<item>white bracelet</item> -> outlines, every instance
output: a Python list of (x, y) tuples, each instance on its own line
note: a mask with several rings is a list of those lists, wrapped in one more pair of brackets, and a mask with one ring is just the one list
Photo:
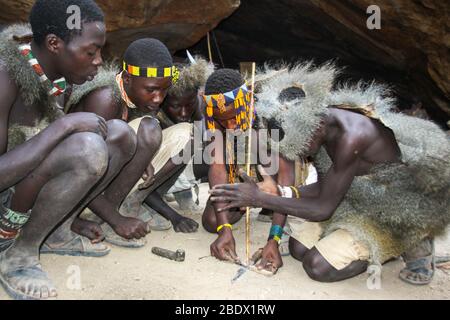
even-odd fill
[(293, 196), (293, 192), (291, 188), (290, 187), (286, 187), (278, 185), (278, 188), (282, 197), (287, 198), (292, 198)]

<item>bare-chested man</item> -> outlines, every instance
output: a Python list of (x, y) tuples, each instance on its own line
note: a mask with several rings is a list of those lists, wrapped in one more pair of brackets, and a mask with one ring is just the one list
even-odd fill
[[(209, 63), (201, 57), (197, 57), (189, 64), (176, 64), (180, 72), (179, 80), (170, 88), (166, 97), (157, 116), (163, 129), (184, 122), (195, 123), (198, 134), (204, 132), (205, 125), (203, 114), (203, 100), (201, 97), (207, 79), (214, 70), (213, 64)], [(177, 178), (175, 182), (166, 193), (173, 195), (174, 200), (178, 203), (178, 208), (186, 212), (192, 212), (199, 211), (198, 197), (195, 202), (192, 195), (194, 190), (198, 195), (198, 188), (197, 184), (199, 180), (207, 178), (208, 167), (204, 162), (195, 163), (192, 158), (184, 170)], [(199, 140), (197, 145), (192, 146), (198, 149), (194, 152), (202, 152), (203, 143)]]
[[(75, 217), (88, 202), (87, 193), (92, 198), (99, 193), (118, 171), (133, 155), (136, 145), (135, 135), (125, 124), (118, 122), (107, 122), (96, 114), (84, 113), (64, 116), (62, 109), (66, 84), (81, 84), (94, 78), (102, 61), (100, 50), (104, 46), (106, 37), (103, 13), (93, 0), (37, 0), (33, 7), (30, 16), (31, 30), (29, 25), (14, 25), (0, 33), (0, 149), (3, 155), (0, 159), (1, 220), (0, 251), (0, 280), (3, 286), (12, 297), (22, 299), (39, 299), (57, 296), (55, 288), (39, 264), (39, 247), (52, 230), (65, 218), (71, 215)], [(110, 250), (102, 244), (94, 244), (70, 230), (95, 238), (102, 236), (98, 225), (77, 220), (73, 223), (71, 218), (53, 233), (41, 249), (48, 253), (97, 256), (106, 255)], [(69, 30), (67, 25), (68, 7), (76, 4), (80, 9), (80, 29)]]
[(272, 190), (273, 195), (262, 192), (254, 182), (246, 176), (244, 184), (217, 186), (213, 193), (213, 201), (228, 202), (220, 211), (245, 206), (261, 207), (283, 212), (274, 216), (273, 225), (260, 267), (274, 270), (283, 264), (276, 244), (287, 215), (303, 218), (309, 222), (291, 224), (290, 252), (295, 259), (303, 262), (304, 269), (313, 280), (328, 282), (343, 280), (364, 272), (370, 262), (380, 265), (390, 259), (403, 253), (407, 267), (400, 272), (401, 279), (414, 284), (425, 284), (430, 282), (433, 276), (433, 252), (432, 237), (446, 228), (450, 220), (449, 180), (450, 174), (449, 158), (450, 147), (443, 131), (431, 122), (391, 112), (394, 100), (385, 96), (386, 88), (376, 85), (345, 87), (333, 93), (328, 97), (320, 92), (330, 90), (334, 73), (334, 69), (327, 70), (327, 66), (311, 71), (311, 65), (299, 65), (287, 74), (276, 77), (267, 84), (258, 95), (262, 117), (274, 120), (280, 124), (286, 134), (280, 145), (280, 151), (289, 158), (313, 156), (319, 172), (319, 182), (305, 187), (278, 187), (270, 177), (265, 177), (265, 190)]
[[(170, 178), (180, 173), (186, 164), (174, 164), (172, 157), (179, 154), (192, 137), (192, 123), (181, 123), (162, 130), (156, 116), (167, 93), (178, 76), (178, 71), (173, 65), (172, 57), (166, 46), (159, 39), (145, 38), (132, 42), (124, 54), (122, 73), (112, 67), (102, 70), (94, 81), (75, 88), (66, 107), (71, 112), (93, 112), (107, 119), (121, 119), (128, 122), (137, 135), (137, 150), (133, 158), (104, 192), (89, 205), (90, 209), (107, 223), (102, 226), (105, 231), (107, 241), (120, 246), (131, 247), (142, 247), (145, 243), (145, 236), (152, 228), (158, 230), (165, 229), (163, 219), (156, 214), (151, 214), (141, 205), (146, 197), (148, 205), (170, 221), (177, 232), (195, 232), (199, 225), (191, 219), (182, 216), (173, 210), (162, 200), (160, 190), (166, 189), (165, 184), (170, 183)], [(122, 204), (122, 213), (118, 212)], [(138, 190), (139, 185), (145, 190)], [(155, 219), (163, 220), (158, 223)]]
[[(242, 76), (238, 71), (230, 69), (221, 69), (214, 72), (208, 79), (205, 86), (206, 118), (207, 129), (212, 133), (218, 131), (220, 135), (214, 136), (209, 146), (204, 149), (207, 154), (207, 149), (214, 147), (208, 173), (208, 179), (211, 189), (220, 184), (238, 182), (238, 153), (245, 154), (245, 142), (237, 143), (236, 150), (231, 142), (237, 136), (241, 136), (250, 126), (250, 94)], [(203, 226), (208, 232), (217, 233), (218, 237), (210, 246), (211, 254), (219, 260), (238, 260), (235, 248), (235, 242), (231, 226), (240, 220), (244, 212), (242, 208), (230, 208), (226, 202), (218, 201), (213, 202), (209, 199), (202, 217)], [(267, 160), (266, 165), (279, 165), (280, 171), (288, 171), (289, 165), (284, 159), (273, 158)], [(258, 136), (254, 140), (258, 145), (258, 153), (252, 160), (260, 162), (261, 151), (265, 149)], [(277, 180), (283, 184), (293, 184), (291, 180)], [(253, 126), (257, 129), (257, 120), (255, 116)], [(286, 179), (292, 179), (288, 175)]]

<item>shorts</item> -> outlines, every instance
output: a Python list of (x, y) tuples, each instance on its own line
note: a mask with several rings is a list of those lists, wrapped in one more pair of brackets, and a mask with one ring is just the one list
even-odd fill
[(290, 225), (292, 232), (291, 236), (308, 249), (315, 247), (325, 260), (337, 270), (341, 270), (347, 267), (354, 261), (368, 261), (370, 257), (369, 251), (367, 246), (353, 237), (349, 231), (343, 229), (339, 229), (322, 238), (323, 231), (320, 223), (314, 222), (305, 222), (291, 221)]

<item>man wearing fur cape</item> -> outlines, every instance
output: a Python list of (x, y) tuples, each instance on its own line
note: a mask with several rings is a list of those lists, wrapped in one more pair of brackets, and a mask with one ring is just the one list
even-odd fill
[(197, 231), (198, 225), (195, 221), (179, 214), (163, 201), (162, 197), (173, 184), (186, 166), (186, 163), (179, 163), (173, 159), (180, 154), (191, 141), (193, 136), (193, 123), (183, 122), (167, 124), (168, 118), (161, 116), (161, 105), (169, 92), (178, 95), (182, 92), (192, 90), (196, 99), (198, 90), (205, 82), (211, 66), (203, 59), (194, 64), (174, 66), (169, 50), (161, 41), (153, 38), (143, 38), (132, 42), (124, 53), (122, 69), (111, 66), (101, 68), (96, 78), (91, 82), (75, 87), (70, 98), (65, 107), (67, 113), (92, 112), (107, 119), (123, 119), (137, 134), (137, 149), (132, 159), (109, 186), (106, 191), (91, 203), (89, 207), (94, 213), (105, 221), (102, 225), (107, 241), (119, 246), (136, 248), (145, 245), (146, 229), (165, 230), (172, 226), (176, 232), (190, 233)]
[[(272, 184), (273, 195), (262, 192), (254, 182), (243, 174), (246, 184), (215, 186), (213, 201), (229, 201), (227, 208), (248, 206), (268, 208), (285, 215), (274, 215), (272, 230), (259, 267), (274, 270), (282, 265), (275, 235), (285, 223), (287, 215), (303, 218), (308, 222), (291, 224), (290, 252), (295, 259), (303, 262), (304, 269), (311, 278), (318, 281), (329, 282), (347, 279), (365, 271), (369, 263), (380, 265), (390, 259), (402, 255), (407, 265), (400, 273), (401, 279), (414, 284), (428, 284), (433, 276), (433, 237), (444, 231), (450, 220), (450, 144), (443, 131), (432, 122), (392, 112), (394, 103), (387, 88), (375, 84), (347, 86), (331, 93), (336, 71), (330, 64), (314, 69), (311, 64), (302, 64), (263, 83), (258, 98), (259, 113), (266, 123), (277, 122), (285, 134), (279, 145), (281, 153), (289, 159), (312, 156), (319, 173), (319, 182), (307, 186), (275, 187), (276, 183), (265, 176), (265, 190)], [(288, 91), (292, 93), (288, 98), (281, 99), (280, 93)]]
[[(201, 57), (198, 56), (194, 58), (190, 56), (190, 63), (177, 63), (176, 65), (180, 72), (179, 80), (170, 88), (157, 116), (163, 129), (173, 126), (179, 123), (193, 123), (197, 133), (203, 132), (205, 125), (203, 114), (203, 102), (201, 97), (206, 81), (214, 70), (214, 65)], [(192, 157), (184, 170), (167, 192), (165, 198), (176, 201), (180, 210), (187, 212), (195, 212), (200, 210), (198, 195), (199, 191), (198, 184), (199, 180), (207, 178), (208, 165), (204, 164), (194, 164), (194, 157)], [(204, 147), (200, 144), (197, 146), (193, 146), (198, 152)], [(193, 191), (197, 194), (197, 198), (194, 202)]]
[[(106, 41), (106, 32), (102, 10), (91, 0), (36, 0), (30, 14), (30, 24), (12, 25), (0, 33), (0, 237), (0, 283), (12, 297), (22, 299), (44, 299), (57, 296), (55, 287), (40, 265), (38, 253), (49, 253), (90, 256), (103, 256), (109, 253), (109, 248), (101, 243), (93, 243), (78, 234), (95, 237), (99, 231), (94, 224), (77, 219), (78, 214), (88, 202), (101, 192), (129, 159), (136, 146), (135, 135), (126, 124), (119, 121), (106, 121), (95, 114), (85, 113), (64, 116), (62, 109), (64, 102), (66, 85), (81, 84), (94, 78), (102, 61), (100, 52)], [(70, 29), (67, 25), (67, 8), (76, 4), (80, 9), (81, 29)], [(56, 231), (52, 231), (66, 219)]]

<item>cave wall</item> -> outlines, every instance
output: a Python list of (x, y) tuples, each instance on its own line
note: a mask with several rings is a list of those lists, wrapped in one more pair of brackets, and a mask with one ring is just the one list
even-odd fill
[[(345, 74), (342, 80), (351, 79), (379, 80), (391, 84), (398, 95), (401, 108), (407, 108), (418, 104), (423, 106), (433, 118), (442, 123), (450, 119), (450, 65), (449, 54), (450, 44), (449, 21), (450, 2), (434, 0), (311, 0), (244, 0), (239, 9), (232, 16), (220, 23), (214, 33), (225, 66), (236, 67), (240, 61), (255, 61), (261, 64), (266, 61), (312, 59), (320, 63), (334, 58), (340, 66), (346, 66)], [(381, 10), (381, 30), (368, 30), (366, 22), (370, 15), (366, 13), (368, 5), (377, 4)], [(207, 55), (206, 40), (204, 38), (190, 50)], [(213, 41), (213, 60), (220, 65), (219, 53)]]
[[(214, 28), (211, 39), (217, 41), (217, 47), (212, 40), (214, 63), (235, 68), (242, 61), (255, 61), (261, 64), (266, 61), (312, 59), (320, 63), (334, 58), (340, 66), (347, 66), (342, 81), (349, 79), (379, 80), (391, 84), (398, 95), (401, 108), (422, 105), (435, 120), (444, 123), (450, 119), (450, 2), (437, 0), (240, 0), (135, 0), (96, 0), (106, 14), (108, 38), (104, 53), (106, 57), (120, 56), (131, 41), (143, 37), (155, 37), (165, 42), (172, 52), (190, 47), (193, 52), (208, 56), (205, 34)], [(34, 0), (0, 0), (0, 25), (26, 20)], [(369, 16), (366, 12), (367, 6), (377, 4), (381, 10), (381, 30), (369, 30), (365, 24)], [(185, 57), (184, 50), (177, 53), (181, 57)], [(217, 48), (220, 48), (221, 60)]]
[[(164, 42), (172, 52), (192, 45), (199, 41), (208, 31), (216, 27), (218, 23), (231, 14), (240, 6), (240, 0), (198, 0), (192, 1), (180, 0), (95, 0), (105, 13), (108, 36), (104, 52), (105, 57), (120, 57), (131, 42), (142, 37), (154, 37)], [(26, 22), (34, 0), (0, 0), (0, 24), (4, 25), (20, 21)]]

